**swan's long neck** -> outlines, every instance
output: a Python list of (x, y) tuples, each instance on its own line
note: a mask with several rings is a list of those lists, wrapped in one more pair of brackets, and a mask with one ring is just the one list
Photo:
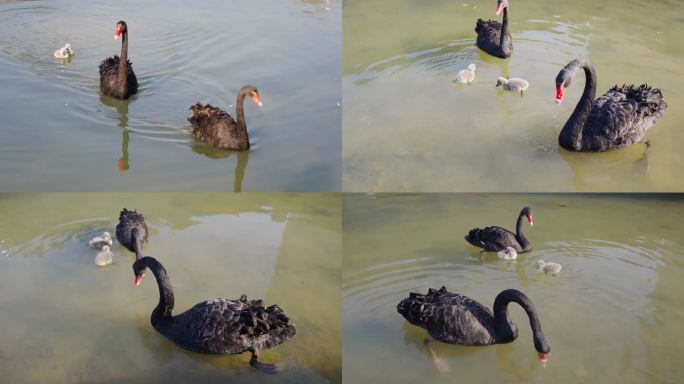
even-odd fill
[(529, 250), (530, 244), (528, 240), (526, 238), (523, 233), (522, 226), (523, 228), (523, 219), (527, 216), (522, 212), (521, 212), (518, 217), (516, 224), (516, 238), (524, 250)]
[(559, 137), (559, 142), (560, 146), (569, 150), (578, 151), (582, 149), (583, 133), (584, 128), (590, 114), (596, 91), (596, 72), (591, 64), (586, 60), (576, 65), (584, 69), (586, 80), (584, 90), (580, 100), (576, 106), (572, 114), (561, 131)]
[(128, 34), (127, 30), (121, 34), (122, 38), (122, 43), (121, 52), (118, 71), (117, 76), (117, 81), (119, 86), (121, 90), (121, 94), (127, 94), (127, 62), (128, 40)]
[(140, 236), (140, 234), (138, 228), (133, 228), (131, 232), (131, 235), (135, 249), (136, 256), (136, 260), (140, 260), (143, 256), (142, 255), (142, 250), (141, 252), (142, 246)]
[(172, 310), (174, 306), (174, 294), (168, 274), (164, 267), (155, 259), (151, 257), (144, 257), (138, 262), (141, 262), (152, 271), (156, 279), (160, 294), (159, 302), (153, 311), (151, 318), (153, 325), (162, 320), (170, 318), (172, 315)]
[(244, 101), (246, 94), (244, 87), (238, 92), (236, 104), (237, 124), (237, 133), (239, 142), (245, 144), (248, 149), (249, 147), (249, 141), (244, 114)]
[(508, 289), (501, 292), (496, 298), (494, 303), (493, 312), (497, 326), (497, 330), (505, 336), (513, 336), (511, 340), (517, 336), (512, 329), (510, 324), (510, 320), (508, 316), (508, 304), (514, 302), (518, 304), (524, 309), (528, 316), (533, 333), (535, 347), (541, 354), (550, 351), (544, 335), (542, 331), (540, 322), (536, 311), (533, 304), (526, 295), (519, 291), (514, 289)]
[(503, 48), (509, 33), (508, 26), (508, 7), (503, 8), (503, 15), (502, 26), (500, 34), (500, 46)]

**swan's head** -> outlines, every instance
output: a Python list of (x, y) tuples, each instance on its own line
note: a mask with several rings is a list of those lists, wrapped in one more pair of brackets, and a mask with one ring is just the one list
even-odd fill
[(141, 261), (140, 263), (141, 258), (140, 260), (136, 260), (132, 267), (133, 268), (135, 280), (134, 279), (135, 285), (139, 285), (147, 269), (147, 268)]
[(506, 0), (498, 0), (497, 3), (496, 11), (496, 15), (499, 15), (500, 13), (503, 9), (508, 7), (508, 1)]
[(546, 362), (548, 358), (547, 354), (550, 352), (550, 347), (542, 332), (535, 333), (533, 336), (533, 340), (535, 348), (539, 354), (539, 358), (542, 362)]
[(119, 21), (117, 24), (115, 35), (114, 39), (118, 39), (119, 37), (122, 33), (125, 34), (127, 33), (127, 25), (125, 21)]
[(521, 212), (521, 215), (523, 215), (527, 218), (530, 225), (533, 226), (533, 218), (532, 209), (529, 207), (524, 207)]
[(577, 71), (582, 65), (582, 61), (579, 59), (574, 59), (563, 68), (558, 74), (555, 81), (556, 85), (556, 94), (555, 103), (560, 104), (563, 100), (566, 88), (570, 86), (571, 82), (575, 75)]
[(509, 80), (503, 77), (499, 77), (496, 84), (496, 87), (502, 86), (508, 84)]
[(472, 71), (470, 72), (474, 72), (476, 69), (476, 68), (475, 64), (472, 64), (472, 63), (468, 65), (467, 70)]
[(258, 89), (254, 86), (250, 85), (245, 85), (241, 90), (241, 92), (250, 97), (253, 101), (258, 107), (262, 107), (263, 103), (261, 102), (259, 93)]

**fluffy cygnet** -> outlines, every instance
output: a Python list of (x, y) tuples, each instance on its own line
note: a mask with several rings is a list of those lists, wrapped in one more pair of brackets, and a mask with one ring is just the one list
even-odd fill
[(113, 242), (110, 233), (106, 232), (104, 232), (101, 236), (97, 236), (90, 240), (89, 243), (90, 247), (98, 249), (102, 249), (104, 245), (105, 246), (111, 246)]
[(104, 245), (101, 250), (98, 254), (95, 259), (95, 264), (99, 266), (103, 266), (107, 265), (112, 264), (113, 258), (113, 254), (110, 249), (109, 245)]
[(499, 77), (497, 82), (496, 87), (502, 86), (506, 91), (520, 92), (522, 95), (522, 92), (528, 89), (529, 85), (529, 81), (519, 78), (513, 78), (507, 79), (503, 77)]
[(497, 254), (500, 259), (507, 260), (513, 260), (517, 259), (517, 253), (515, 249), (511, 247), (507, 247), (507, 248), (503, 250), (498, 252)]
[(537, 263), (537, 271), (543, 272), (546, 274), (551, 274), (554, 276), (558, 274), (561, 271), (562, 267), (561, 265), (556, 263), (550, 262), (545, 262), (542, 260), (538, 260)]
[(456, 82), (463, 84), (471, 84), (472, 82), (475, 78), (475, 73), (476, 67), (473, 63), (469, 64), (467, 68), (459, 71), (456, 76), (456, 80), (453, 81)]

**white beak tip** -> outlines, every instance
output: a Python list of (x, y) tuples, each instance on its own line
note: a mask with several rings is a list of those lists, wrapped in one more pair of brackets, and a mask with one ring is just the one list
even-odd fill
[(257, 104), (260, 108), (261, 106), (262, 108), (263, 104), (262, 102), (258, 102)]

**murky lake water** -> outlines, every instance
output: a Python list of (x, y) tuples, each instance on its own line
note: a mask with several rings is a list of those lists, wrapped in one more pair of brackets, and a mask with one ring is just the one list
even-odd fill
[[(210, 382), (341, 383), (340, 306), (341, 231), (339, 195), (250, 194), (246, 195), (212, 194), (50, 194), (46, 195), (0, 195), (0, 210), (4, 219), (0, 225), (0, 368), (3, 382), (29, 383), (126, 382)], [(135, 287), (131, 266), (135, 256), (114, 242), (114, 265), (98, 268), (93, 261), (98, 251), (88, 248), (88, 239), (105, 230), (113, 232), (121, 207), (137, 208), (144, 214), (151, 233), (143, 254), (155, 256), (168, 270), (176, 296), (174, 313), (178, 313), (201, 301), (218, 297), (237, 298), (242, 294), (280, 305), (297, 326), (297, 335), (279, 347), (262, 352), (262, 361), (278, 363), (280, 374), (273, 376), (256, 371), (248, 365), (249, 355), (215, 356), (198, 354), (182, 350), (156, 332), (150, 323), (150, 315), (158, 300), (158, 292), (153, 276)]]
[[(684, 307), (681, 278), (684, 273), (684, 250), (683, 231), (684, 199), (679, 195), (434, 195), (392, 196), (347, 195), (344, 200), (343, 325), (343, 374), (345, 382), (439, 383), (468, 382), (540, 382), (567, 383), (590, 382), (649, 383), (680, 382), (684, 379), (684, 368), (680, 363), (684, 348)], [(526, 313), (513, 303), (509, 312), (519, 328), (519, 337), (514, 343), (482, 347), (468, 347), (432, 342), (432, 348), (450, 367), (451, 373), (439, 374), (422, 342), (427, 334), (423, 329), (410, 325), (396, 311), (396, 304), (413, 290), (422, 291), (443, 286), (476, 300), (491, 308), (497, 294), (504, 289), (515, 288), (525, 292), (534, 302), (551, 349), (547, 366), (538, 361)], [(519, 210), (527, 204), (533, 208), (535, 225), (523, 228), (534, 247), (533, 251), (518, 256), (517, 262), (500, 261), (494, 253), (481, 254), (462, 239), (468, 230), (476, 226), (495, 225), (513, 228)], [(537, 259), (560, 263), (564, 268), (558, 276), (544, 275), (535, 270)]]
[[(510, 2), (510, 26), (514, 47), (513, 57), (506, 60), (491, 57), (475, 47), (475, 23), (478, 18), (495, 19), (495, 0), (429, 1), (387, 0), (350, 0), (344, 2), (343, 25), (343, 187), (345, 191), (423, 191), (427, 192), (476, 191), (684, 191), (684, 179), (675, 176), (684, 166), (684, 132), (678, 123), (684, 119), (684, 93), (684, 45), (679, 41), (684, 29), (678, 2), (595, 1), (552, 2), (542, 1)], [(669, 107), (665, 116), (646, 134), (652, 145), (646, 154), (644, 144), (602, 154), (571, 153), (559, 148), (556, 138), (581, 95), (584, 84), (583, 74), (577, 77), (560, 107), (554, 103), (556, 74), (566, 63), (578, 56), (588, 56), (593, 63), (598, 75), (597, 97), (617, 83), (647, 83), (661, 89)], [(495, 88), (497, 76), (525, 77), (531, 85), (524, 97)], [(451, 84), (457, 72), (471, 63), (477, 66), (475, 83), (467, 87)]]
[[(3, 113), (0, 134), (0, 183), (3, 191), (178, 191), (182, 190), (340, 191), (340, 147), (341, 1), (311, 0), (206, 1), (200, 4), (178, 1), (118, 2), (58, 0), (0, 2), (0, 107)], [(247, 100), (245, 111), (252, 149), (245, 153), (215, 150), (187, 135), (189, 106), (199, 101), (218, 105), (234, 116), (236, 92), (246, 83), (258, 86), (265, 106), (260, 109)], [(130, 34), (129, 55), (141, 86), (138, 93), (125, 102), (99, 95), (99, 61), (120, 51), (120, 42), (113, 39), (116, 23), (120, 19), (127, 21)], [(53, 58), (53, 53), (69, 41), (77, 54), (68, 62)]]

